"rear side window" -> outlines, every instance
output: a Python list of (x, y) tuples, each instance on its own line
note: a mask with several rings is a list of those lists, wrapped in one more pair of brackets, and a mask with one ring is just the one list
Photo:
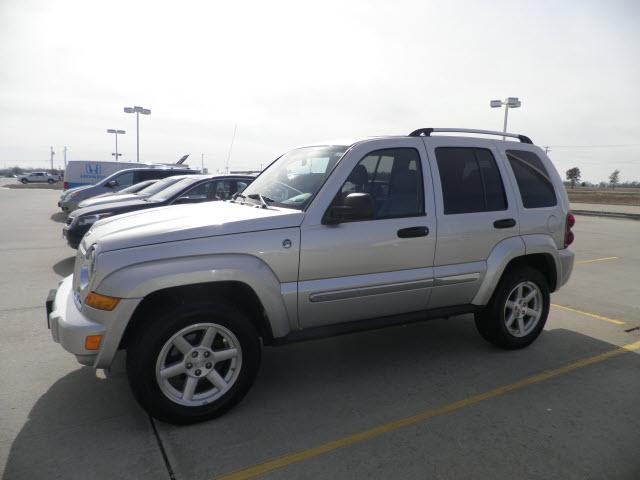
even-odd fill
[(492, 154), (489, 150), (480, 148), (454, 147), (438, 147), (436, 151), (436, 158), (442, 187), (444, 214), (457, 214), (507, 210), (507, 202), (504, 188), (498, 167)]
[(523, 204), (525, 208), (538, 208), (555, 206), (557, 202), (554, 188), (547, 171), (539, 157), (533, 152), (518, 150), (507, 150), (506, 153), (516, 179), (520, 192)]

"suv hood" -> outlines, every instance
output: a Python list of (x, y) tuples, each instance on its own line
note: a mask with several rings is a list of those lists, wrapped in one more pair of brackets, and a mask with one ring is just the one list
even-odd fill
[(256, 231), (296, 227), (300, 225), (304, 216), (303, 212), (297, 210), (272, 207), (267, 209), (223, 201), (196, 204), (168, 206), (132, 212), (97, 221), (83, 239), (84, 248), (98, 241), (101, 252), (153, 244)]

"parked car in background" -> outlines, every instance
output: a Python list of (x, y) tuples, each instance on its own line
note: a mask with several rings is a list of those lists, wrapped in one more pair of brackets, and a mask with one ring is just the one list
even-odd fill
[(139, 163), (135, 162), (113, 161), (99, 161), (77, 160), (69, 161), (65, 169), (63, 187), (65, 191), (72, 188), (97, 184), (117, 171), (138, 168), (173, 167), (189, 168), (184, 162), (189, 155), (185, 155), (174, 164)]
[(152, 185), (142, 190), (135, 194), (120, 195), (116, 195), (109, 197), (100, 196), (91, 198), (83, 201), (78, 208), (83, 208), (112, 203), (128, 201), (138, 199), (143, 199), (159, 192), (167, 188), (178, 181), (189, 176), (181, 175), (176, 175), (159, 180)]
[(78, 208), (83, 208), (87, 206), (93, 205), (96, 203), (106, 203), (118, 201), (122, 201), (136, 198), (143, 195), (147, 188), (159, 182), (159, 180), (147, 180), (133, 185), (117, 192), (107, 193), (103, 194), (84, 200), (78, 204)]
[(101, 194), (93, 198), (112, 197), (118, 195), (122, 195), (130, 193), (136, 193), (142, 190), (158, 181), (156, 178), (152, 180), (147, 180), (136, 183), (124, 189), (117, 192), (112, 192)]
[(64, 212), (71, 212), (76, 209), (81, 201), (105, 193), (111, 193), (116, 192), (142, 181), (153, 179), (160, 179), (176, 175), (182, 175), (197, 174), (200, 172), (183, 167), (165, 166), (157, 166), (155, 167), (145, 167), (118, 171), (100, 181), (94, 185), (83, 186), (68, 190), (61, 195), (58, 205)]
[(189, 175), (182, 178), (165, 188), (150, 196), (121, 202), (101, 204), (79, 209), (69, 215), (63, 228), (63, 234), (71, 248), (77, 248), (82, 238), (95, 222), (104, 218), (131, 212), (170, 205), (205, 202), (230, 199), (234, 195), (242, 191), (255, 177), (244, 176)]
[(18, 181), (24, 184), (31, 183), (47, 183), (52, 184), (58, 181), (57, 176), (52, 175), (46, 172), (30, 172), (30, 173), (17, 176)]

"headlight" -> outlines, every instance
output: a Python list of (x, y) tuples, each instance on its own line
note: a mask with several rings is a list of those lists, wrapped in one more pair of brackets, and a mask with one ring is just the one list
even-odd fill
[(95, 246), (91, 245), (85, 254), (84, 259), (82, 259), (82, 265), (80, 269), (79, 282), (79, 286), (81, 291), (83, 292), (89, 287), (95, 264)]
[(70, 199), (78, 195), (79, 193), (79, 191), (73, 191), (69, 193), (68, 193), (66, 197), (66, 199)]
[(97, 221), (103, 218), (113, 215), (114, 214), (110, 212), (108, 213), (96, 214), (79, 217), (78, 222), (78, 226), (82, 226), (91, 225)]

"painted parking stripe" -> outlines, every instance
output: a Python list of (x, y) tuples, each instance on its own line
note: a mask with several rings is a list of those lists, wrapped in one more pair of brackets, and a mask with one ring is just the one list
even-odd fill
[(289, 454), (225, 475), (218, 477), (218, 480), (246, 480), (253, 479), (274, 471), (285, 468), (294, 464), (320, 456), (339, 449), (348, 447), (380, 436), (397, 430), (424, 422), (432, 418), (448, 414), (493, 398), (542, 382), (632, 351), (640, 350), (640, 341), (638, 341), (601, 354), (586, 358), (556, 369), (546, 371), (519, 381), (433, 409), (424, 411), (416, 415), (378, 426), (368, 430), (323, 444), (303, 451)]
[(558, 309), (567, 311), (585, 316), (617, 325), (625, 325), (624, 321), (614, 319), (583, 311), (568, 307), (556, 304), (551, 304), (551, 306)]
[(614, 256), (612, 257), (606, 257), (588, 260), (581, 261), (575, 262), (578, 264), (586, 264), (598, 262), (614, 260), (618, 259), (619, 257)]

